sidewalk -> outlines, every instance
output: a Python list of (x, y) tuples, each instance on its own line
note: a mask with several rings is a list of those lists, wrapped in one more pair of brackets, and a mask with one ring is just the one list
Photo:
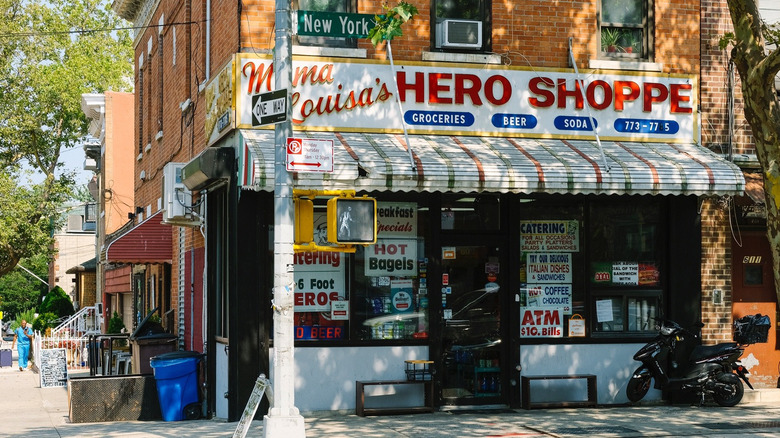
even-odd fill
[[(362, 438), (439, 437), (636, 437), (751, 437), (780, 435), (780, 401), (744, 402), (734, 408), (723, 408), (709, 404), (703, 407), (657, 405), (645, 406), (569, 409), (452, 411), (429, 414), (361, 418), (354, 415), (305, 416), (306, 437), (358, 437)], [(222, 437), (232, 436), (237, 424), (214, 420), (89, 423), (71, 424), (68, 419), (67, 388), (40, 388), (39, 375), (29, 370), (19, 372), (14, 352), (14, 366), (0, 369), (0, 436), (36, 438), (99, 437)], [(253, 421), (247, 437), (262, 437), (262, 421)], [(746, 388), (746, 397), (752, 392)]]

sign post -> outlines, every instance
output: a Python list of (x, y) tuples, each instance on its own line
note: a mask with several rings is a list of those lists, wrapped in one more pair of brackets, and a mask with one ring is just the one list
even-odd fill
[[(272, 389), (275, 396), (274, 404), (263, 418), (263, 437), (294, 438), (305, 437), (305, 429), (304, 420), (294, 403), (294, 326), (293, 322), (294, 308), (294, 261), (293, 242), (294, 238), (293, 201), (293, 181), (285, 166), (286, 154), (286, 139), (292, 136), (291, 111), (290, 105), (284, 104), (285, 120), (275, 125), (275, 144), (274, 219), (273, 321), (274, 333), (273, 367), (274, 371)], [(275, 18), (274, 77), (276, 90), (290, 91), (292, 82), (292, 61), (291, 26), (292, 19), (291, 2), (284, 0), (275, 0)]]

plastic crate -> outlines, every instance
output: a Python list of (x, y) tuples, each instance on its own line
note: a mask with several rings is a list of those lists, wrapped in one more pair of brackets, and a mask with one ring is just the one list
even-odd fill
[(408, 381), (432, 381), (433, 367), (434, 362), (429, 360), (405, 360), (406, 368), (405, 370)]
[(738, 319), (734, 323), (734, 334), (733, 339), (738, 343), (743, 344), (766, 343), (768, 340), (768, 335), (771, 324), (769, 317), (765, 315), (758, 314), (754, 315), (748, 315)]

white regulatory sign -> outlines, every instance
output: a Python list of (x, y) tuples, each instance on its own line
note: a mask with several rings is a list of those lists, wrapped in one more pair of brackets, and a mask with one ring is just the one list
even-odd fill
[(286, 169), (289, 171), (306, 172), (333, 172), (333, 140), (328, 139), (296, 138), (289, 137), (286, 144), (287, 150), (287, 158)]

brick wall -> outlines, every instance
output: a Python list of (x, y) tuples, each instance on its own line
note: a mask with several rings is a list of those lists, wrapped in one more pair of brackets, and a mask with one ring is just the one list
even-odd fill
[[(700, 87), (701, 91), (702, 144), (718, 152), (727, 153), (728, 135), (728, 106), (729, 85), (728, 81), (729, 49), (720, 50), (718, 43), (721, 37), (727, 32), (733, 31), (730, 15), (725, 0), (706, 0), (701, 2), (702, 6), (701, 31), (701, 45), (702, 59)], [(754, 153), (754, 145), (750, 128), (744, 117), (744, 108), (739, 75), (734, 68), (734, 96), (735, 134), (733, 140), (734, 153)]]
[[(702, 321), (705, 325), (702, 329), (703, 343), (708, 344), (731, 341), (732, 301), (731, 278), (731, 234), (728, 221), (728, 211), (722, 198), (711, 198), (703, 200), (701, 209), (702, 245)], [(713, 304), (712, 295), (714, 289), (720, 289), (722, 293), (722, 304)]]

